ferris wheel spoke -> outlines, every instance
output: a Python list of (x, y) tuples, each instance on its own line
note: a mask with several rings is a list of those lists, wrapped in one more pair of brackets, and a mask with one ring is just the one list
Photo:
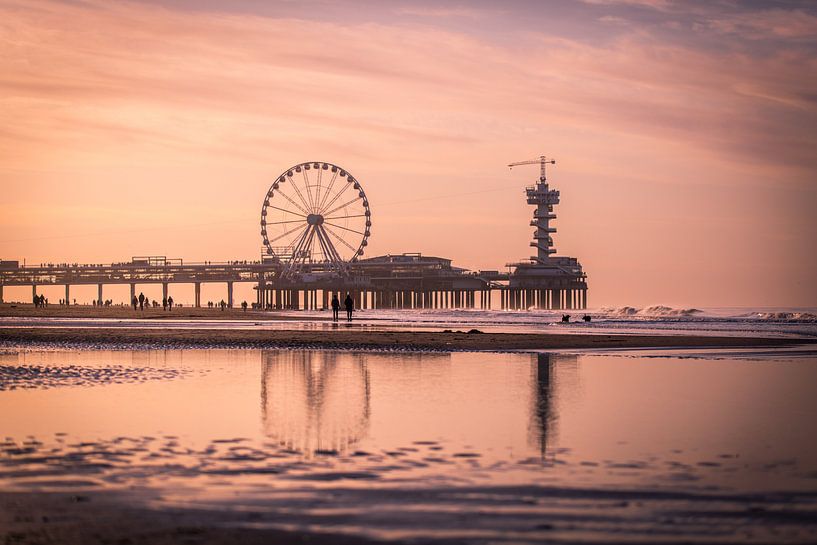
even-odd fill
[(347, 247), (353, 252), (357, 252), (357, 249), (352, 246), (345, 240), (339, 236), (326, 226), (324, 223), (321, 227), (328, 233), (333, 236), (339, 241)]
[(283, 192), (279, 191), (279, 195), (283, 197), (294, 206), (300, 210), (304, 213), (303, 217), (306, 217), (309, 213), (306, 209), (301, 206), (291, 198)]
[[(299, 225), (294, 228), (279, 235), (274, 238), (269, 240), (270, 244), (292, 233), (301, 229), (302, 229), (302, 225)], [(308, 225), (307, 228), (309, 227)]]
[(338, 169), (333, 174), (333, 175), (321, 201), (319, 206), (319, 210), (324, 209), (324, 205), (327, 199), (330, 194), (333, 187), (336, 179), (338, 175)]
[(273, 205), (268, 205), (269, 208), (271, 208), (275, 209), (305, 218), (308, 216), (300, 214), (299, 214), (288, 209), (281, 208)]
[(294, 223), (299, 223), (303, 224), (304, 220), (302, 219), (299, 219), (295, 220), (284, 221), (274, 222), (267, 222), (267, 226), (272, 225), (276, 225)]
[(324, 217), (329, 215), (353, 203), (359, 199), (360, 198), (356, 196), (342, 205), (336, 207), (330, 211), (325, 214), (324, 215), (323, 213)]
[(294, 246), (291, 257), (293, 261), (297, 259), (302, 250), (304, 244), (313, 226), (307, 225), (305, 231), (299, 236), (298, 241)]
[(329, 261), (336, 261), (341, 259), (337, 252), (322, 229), (317, 229), (316, 231), (318, 238), (320, 244), (325, 258)]
[(327, 224), (337, 228), (352, 232), (360, 235), (364, 235), (364, 232), (359, 231), (345, 227), (329, 222), (324, 221), (326, 225)]
[(302, 169), (302, 174), (304, 182), (304, 192), (306, 195), (309, 202), (309, 207), (312, 212), (315, 208), (315, 203), (313, 202), (312, 195), (310, 188), (310, 185), (306, 168)]
[[(290, 177), (291, 185), (301, 200), (301, 201), (305, 207), (309, 208), (309, 205), (304, 198), (300, 190), (292, 177), (291, 179)], [(307, 214), (310, 214), (304, 208), (300, 208)]]
[(319, 213), (325, 216), (330, 214), (332, 212), (326, 213), (324, 211), (334, 204), (339, 198), (352, 184), (347, 183), (325, 206), (323, 206)]
[(333, 217), (324, 217), (324, 220), (335, 220), (353, 218), (361, 217), (365, 217), (367, 215), (365, 214), (358, 214), (356, 215), (341, 216)]
[(319, 233), (319, 237), (326, 249), (328, 253), (329, 259), (337, 262), (342, 261), (342, 258), (332, 243), (326, 231), (323, 226), (319, 226), (318, 233)]
[[(317, 182), (314, 201), (317, 205), (320, 203), (320, 198), (319, 198), (321, 186), (322, 176), (322, 170), (319, 164), (319, 168), (317, 170)], [(316, 205), (315, 209), (317, 209)]]
[[(309, 236), (307, 239), (304, 250), (304, 253), (309, 256), (311, 261), (312, 251), (316, 230), (313, 228), (310, 232)], [(305, 258), (306, 260), (306, 255)]]

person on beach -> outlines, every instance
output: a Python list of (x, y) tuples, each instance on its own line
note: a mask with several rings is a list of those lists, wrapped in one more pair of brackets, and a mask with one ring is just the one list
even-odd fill
[(352, 314), (354, 310), (354, 302), (349, 293), (347, 291), (347, 295), (344, 302), (345, 307), (347, 314), (347, 321), (350, 322), (352, 321)]
[(134, 310), (136, 310), (138, 305), (138, 300), (136, 296), (134, 295), (131, 302), (132, 306), (133, 306)]
[(167, 309), (168, 301), (167, 297), (163, 297), (162, 302), (163, 310), (166, 311)]
[(33, 297), (33, 303), (35, 307), (35, 308), (39, 308), (40, 304), (40, 301), (39, 296), (35, 294)]
[(168, 311), (172, 311), (172, 310), (174, 303), (172, 296), (169, 296), (167, 300), (168, 310)]
[(339, 300), (337, 294), (333, 294), (333, 297), (331, 302), (331, 306), (333, 314), (333, 321), (336, 322), (339, 320), (340, 301)]
[(141, 291), (138, 298), (139, 304), (139, 306), (140, 310), (144, 310), (144, 303), (146, 298), (142, 292)]
[(243, 301), (241, 305), (243, 311), (246, 312), (248, 305), (247, 301)]

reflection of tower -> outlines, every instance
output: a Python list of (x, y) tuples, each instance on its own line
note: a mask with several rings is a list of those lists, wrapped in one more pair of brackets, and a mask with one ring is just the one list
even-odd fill
[(370, 409), (370, 389), (369, 372), (364, 359), (349, 355), (339, 358), (336, 352), (264, 351), (262, 355), (262, 408), (264, 432), (283, 446), (309, 454), (317, 450), (329, 450), (346, 451), (365, 435), (368, 425)]
[[(532, 382), (534, 389), (532, 400), (530, 434), (530, 442), (537, 446), (542, 456), (546, 453), (549, 438), (552, 441), (558, 416), (557, 387), (564, 382), (572, 382), (571, 378), (575, 380), (577, 372), (577, 355), (540, 353), (533, 355), (532, 366)], [(575, 387), (574, 384), (567, 387)]]

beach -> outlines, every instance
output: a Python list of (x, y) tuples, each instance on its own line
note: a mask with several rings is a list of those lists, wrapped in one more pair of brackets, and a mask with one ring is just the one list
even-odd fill
[[(158, 309), (135, 311), (129, 307), (97, 308), (82, 306), (35, 309), (30, 305), (2, 305), (0, 309), (0, 342), (9, 345), (33, 344), (76, 347), (213, 348), (308, 348), (365, 350), (498, 351), (663, 348), (719, 348), (784, 347), (817, 342), (814, 337), (772, 335), (759, 332), (754, 334), (680, 329), (663, 333), (631, 331), (624, 333), (576, 329), (586, 324), (567, 325), (554, 323), (548, 331), (516, 327), (510, 321), (504, 329), (495, 324), (471, 323), (459, 317), (450, 321), (409, 321), (425, 315), (405, 311), (398, 321), (376, 312), (355, 313), (355, 321), (333, 323), (329, 312), (314, 313), (245, 311), (238, 309), (219, 310), (187, 308), (165, 311)], [(552, 316), (539, 319), (552, 321)]]
[[(817, 457), (803, 455), (805, 430), (817, 412), (811, 392), (816, 339), (799, 324), (778, 324), (768, 333), (762, 321), (740, 331), (711, 329), (711, 322), (657, 318), (644, 330), (628, 325), (620, 334), (605, 329), (562, 328), (553, 314), (397, 313), (359, 312), (355, 321), (334, 323), (325, 312), (216, 310), (59, 307), (36, 310), (24, 304), (0, 307), (0, 537), (8, 544), (215, 544), (491, 543), (511, 539), (518, 543), (645, 542), (659, 536), (664, 543), (772, 543), (782, 534), (789, 543), (810, 543), (817, 535), (814, 487)], [(752, 419), (720, 408), (725, 394), (735, 406), (749, 406), (758, 412)]]

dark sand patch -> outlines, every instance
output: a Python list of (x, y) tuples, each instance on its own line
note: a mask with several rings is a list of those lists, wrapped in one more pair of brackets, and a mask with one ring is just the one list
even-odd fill
[(20, 389), (44, 389), (68, 386), (91, 386), (143, 382), (155, 380), (169, 380), (178, 378), (184, 374), (183, 370), (169, 369), (160, 369), (149, 367), (126, 367), (122, 366), (100, 367), (87, 367), (74, 365), (54, 367), (39, 365), (0, 365), (0, 391)]
[(817, 343), (817, 339), (725, 337), (686, 335), (618, 335), (514, 333), (486, 333), (479, 335), (460, 333), (409, 331), (393, 331), (388, 333), (366, 330), (307, 331), (303, 330), (192, 330), (121, 328), (32, 328), (0, 328), (0, 347), (34, 347), (74, 349), (155, 349), (188, 348), (235, 348), (264, 349), (287, 348), (395, 351), (494, 351), (635, 348), (682, 348), (779, 347)]

